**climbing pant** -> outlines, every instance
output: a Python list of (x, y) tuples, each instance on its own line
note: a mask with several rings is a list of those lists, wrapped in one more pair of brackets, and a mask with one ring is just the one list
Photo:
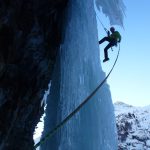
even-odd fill
[(116, 40), (112, 39), (109, 37), (105, 37), (99, 41), (99, 44), (101, 44), (106, 41), (110, 42), (109, 43), (104, 49), (104, 59), (108, 59), (108, 49), (112, 47), (117, 45), (117, 44)]

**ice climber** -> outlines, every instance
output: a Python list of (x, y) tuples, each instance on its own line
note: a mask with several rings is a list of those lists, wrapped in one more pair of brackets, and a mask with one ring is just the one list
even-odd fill
[(114, 46), (117, 46), (118, 41), (120, 44), (121, 40), (121, 36), (119, 32), (114, 30), (116, 29), (113, 27), (110, 28), (111, 33), (111, 35), (109, 31), (107, 31), (107, 36), (103, 38), (99, 41), (99, 44), (101, 44), (106, 41), (110, 42), (108, 44), (104, 49), (104, 58), (103, 62), (105, 62), (109, 60), (108, 55), (108, 49)]

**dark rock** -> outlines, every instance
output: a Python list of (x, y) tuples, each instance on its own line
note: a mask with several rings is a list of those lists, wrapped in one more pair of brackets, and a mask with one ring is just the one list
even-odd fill
[(43, 106), (41, 108), (41, 101), (43, 97), (45, 89), (47, 90), (49, 81), (50, 81), (57, 53), (60, 44), (62, 40), (61, 37), (61, 32), (63, 17), (63, 12), (67, 3), (67, 0), (42, 0), (44, 1), (36, 0), (37, 1), (29, 0), (16, 0), (12, 1), (8, 0), (0, 0), (0, 140), (0, 150), (32, 150), (34, 144), (33, 139), (33, 135), (35, 127), (44, 111)]

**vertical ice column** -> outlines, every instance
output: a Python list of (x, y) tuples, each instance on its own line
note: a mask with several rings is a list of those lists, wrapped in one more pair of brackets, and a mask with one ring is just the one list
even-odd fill
[[(105, 76), (101, 68), (100, 63), (98, 40), (97, 33), (96, 20), (93, 0), (70, 0), (65, 15), (65, 25), (63, 41), (56, 66), (54, 71), (50, 94), (47, 102), (47, 106), (45, 122), (43, 135), (53, 128), (58, 123), (62, 120), (80, 104), (96, 87), (104, 78)], [(81, 111), (76, 114), (67, 124), (58, 131), (56, 135), (49, 139), (41, 146), (41, 150), (108, 150), (117, 150), (117, 146), (116, 137), (114, 116), (113, 107), (112, 103), (111, 96), (108, 85), (106, 83), (103, 87)]]
[(125, 13), (126, 8), (123, 2), (123, 0), (94, 0), (96, 1), (96, 5), (99, 10), (101, 10), (100, 8), (102, 8), (102, 11), (106, 16), (107, 17), (108, 15), (110, 22), (111, 26), (112, 25), (116, 24), (114, 25), (119, 25), (123, 26), (123, 20)]

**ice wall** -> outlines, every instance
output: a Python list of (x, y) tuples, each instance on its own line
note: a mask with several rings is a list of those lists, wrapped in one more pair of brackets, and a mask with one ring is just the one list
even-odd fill
[(99, 10), (103, 10), (101, 11), (107, 16), (105, 17), (109, 17), (110, 23), (110, 24), (114, 25), (114, 24), (123, 26), (123, 19), (125, 14), (125, 10), (126, 8), (122, 0), (94, 0), (96, 1), (96, 5)]
[[(100, 82), (104, 79), (105, 75), (101, 67), (100, 62), (98, 40), (96, 22), (96, 17), (94, 9), (94, 5), (93, 0), (70, 0), (68, 4), (68, 8), (65, 13), (64, 30), (63, 29), (64, 34), (63, 41), (61, 48), (55, 68), (51, 85), (51, 89), (49, 97), (47, 103), (46, 115), (43, 135), (53, 128), (80, 104), (97, 86)], [(67, 124), (58, 131), (56, 135), (49, 139), (41, 146), (41, 150), (50, 150), (48, 149), (57, 150), (117, 150), (117, 142), (113, 108), (109, 87), (106, 83), (101, 89), (84, 108), (79, 111)]]

